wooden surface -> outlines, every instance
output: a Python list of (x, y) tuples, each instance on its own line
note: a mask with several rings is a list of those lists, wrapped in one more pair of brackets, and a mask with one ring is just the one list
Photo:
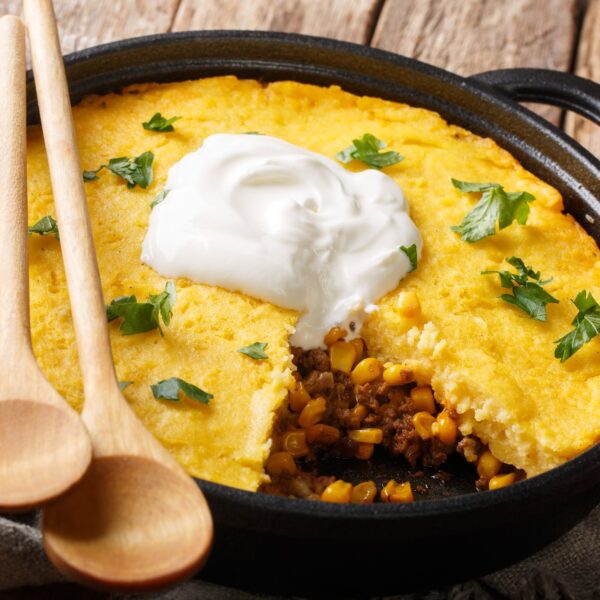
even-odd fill
[[(600, 82), (600, 0), (261, 0), (96, 0), (54, 0), (64, 53), (109, 41), (146, 34), (197, 29), (235, 29), (276, 30), (316, 35), (367, 44), (409, 56), (467, 75), (492, 69), (512, 67), (540, 67), (566, 71), (571, 70)], [(568, 115), (565, 121), (567, 130), (596, 154), (600, 154), (600, 127)], [(564, 121), (562, 111), (554, 107), (538, 106), (533, 108), (556, 125)], [(0, 13), (21, 11), (21, 0), (0, 0)]]

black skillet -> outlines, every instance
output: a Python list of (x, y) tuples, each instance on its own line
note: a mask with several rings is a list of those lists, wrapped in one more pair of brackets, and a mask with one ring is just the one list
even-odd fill
[[(600, 444), (581, 456), (543, 475), (495, 492), (474, 493), (472, 470), (455, 466), (453, 479), (446, 485), (430, 480), (430, 499), (409, 505), (331, 505), (250, 493), (203, 481), (198, 481), (208, 498), (216, 523), (215, 548), (201, 577), (259, 591), (284, 591), (338, 597), (345, 593), (372, 594), (430, 587), (477, 576), (513, 563), (549, 543), (581, 520), (600, 500)], [(516, 103), (525, 100), (552, 104), (575, 110), (600, 124), (600, 85), (570, 75), (549, 71), (522, 69), (491, 72), (466, 79), (411, 59), (357, 45), (304, 36), (257, 32), (187, 32), (126, 40), (74, 53), (65, 58), (73, 103), (87, 94), (114, 91), (133, 82), (173, 81), (227, 73), (266, 81), (288, 79), (324, 85), (337, 84), (348, 91), (400, 101), (438, 111), (451, 123), (459, 124), (480, 135), (492, 137), (534, 173), (561, 191), (568, 211), (600, 242), (600, 162), (558, 129)], [(401, 466), (387, 463), (368, 472), (380, 480), (395, 474), (400, 478), (406, 475)], [(35, 94), (30, 77), (28, 89), (30, 122), (36, 122)], [(350, 464), (345, 475), (361, 479), (366, 475)]]

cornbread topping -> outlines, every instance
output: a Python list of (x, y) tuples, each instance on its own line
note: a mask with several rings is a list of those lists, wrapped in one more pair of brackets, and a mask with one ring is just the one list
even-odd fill
[(372, 169), (353, 174), (331, 159), (270, 136), (241, 134), (217, 134), (207, 138), (200, 149), (185, 156), (171, 167), (165, 188), (168, 192), (165, 199), (153, 209), (148, 232), (143, 244), (142, 260), (164, 276), (185, 278), (243, 293), (301, 312), (291, 343), (308, 349), (320, 346), (324, 336), (332, 325), (348, 326), (353, 321), (357, 332), (370, 305), (397, 285), (412, 268), (410, 258), (399, 248), (415, 246), (420, 254), (421, 238), (407, 211), (406, 201), (400, 188), (391, 177)]

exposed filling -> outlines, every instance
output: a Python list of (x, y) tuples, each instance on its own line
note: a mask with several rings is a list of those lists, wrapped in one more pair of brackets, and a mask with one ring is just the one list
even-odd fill
[(353, 484), (329, 475), (323, 475), (318, 465), (325, 460), (372, 460), (377, 445), (394, 457), (407, 462), (414, 471), (424, 468), (434, 477), (448, 478), (441, 468), (453, 452), (459, 452), (466, 461), (476, 466), (479, 478), (476, 483), (477, 490), (492, 490), (507, 486), (524, 477), (523, 473), (499, 461), (481, 441), (472, 436), (462, 436), (458, 428), (456, 412), (440, 405), (431, 386), (416, 384), (413, 372), (400, 364), (385, 363), (370, 355), (363, 339), (358, 337), (346, 342), (347, 330), (334, 326), (323, 339), (328, 350), (318, 348), (306, 351), (292, 346), (296, 384), (278, 415), (272, 438), (272, 450), (266, 465), (271, 481), (261, 487), (261, 491), (272, 494), (342, 503), (401, 502), (411, 502), (428, 491), (421, 486), (413, 486), (410, 481), (389, 481), (379, 488), (371, 479)]

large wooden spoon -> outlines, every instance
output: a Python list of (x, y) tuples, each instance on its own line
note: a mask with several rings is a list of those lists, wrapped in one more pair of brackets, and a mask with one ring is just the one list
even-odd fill
[(0, 21), (0, 118), (2, 122), (0, 140), (0, 179), (2, 183), (0, 227), (0, 278), (3, 288), (3, 298), (0, 304), (0, 510), (23, 510), (47, 502), (80, 480), (91, 461), (91, 444), (86, 430), (78, 415), (50, 385), (38, 367), (31, 345), (29, 315), (26, 173), (25, 60), (25, 40), (23, 24), (17, 16), (5, 16)]
[(113, 365), (104, 304), (88, 214), (67, 86), (51, 0), (25, 0), (24, 5), (39, 107), (60, 229), (61, 243), (83, 378), (85, 401), (82, 417), (92, 439), (93, 461), (89, 471), (79, 484), (44, 510), (42, 524), (46, 553), (59, 569), (77, 579), (107, 588), (134, 590), (162, 587), (192, 574), (207, 556), (212, 540), (212, 519), (205, 499), (198, 487), (173, 458), (140, 423), (121, 394)]

